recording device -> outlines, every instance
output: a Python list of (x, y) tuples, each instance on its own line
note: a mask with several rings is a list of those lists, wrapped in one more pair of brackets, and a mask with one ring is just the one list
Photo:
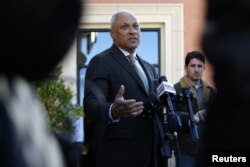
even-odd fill
[(173, 84), (172, 84), (168, 82), (166, 77), (164, 76), (160, 76), (162, 77), (159, 77), (158, 81), (160, 85), (157, 88), (157, 93), (159, 98), (166, 109), (165, 112), (163, 109), (163, 123), (164, 127), (167, 127), (167, 130), (173, 132), (180, 130), (182, 127), (182, 123), (180, 118), (176, 112), (175, 113), (174, 107), (172, 102), (172, 98), (176, 95), (176, 92), (174, 87)]
[(182, 130), (182, 121), (180, 117), (175, 111), (175, 109), (173, 103), (182, 103), (186, 102), (188, 110), (189, 115), (190, 127), (190, 133), (192, 137), (193, 140), (195, 141), (199, 140), (199, 137), (197, 127), (194, 120), (194, 114), (191, 102), (192, 95), (189, 89), (184, 90), (184, 92), (177, 95), (174, 87), (173, 84), (172, 84), (168, 82), (166, 76), (162, 76), (158, 78), (159, 85), (157, 88), (157, 98), (155, 94), (149, 96), (152, 102), (151, 105), (158, 109), (159, 107), (161, 112), (156, 113), (154, 118), (155, 118), (157, 125), (161, 143), (161, 148), (162, 156), (166, 158), (166, 159), (171, 157), (172, 155), (172, 150), (170, 144), (170, 140), (176, 139), (177, 143), (178, 143), (177, 137), (177, 133), (181, 128)]
[(152, 93), (149, 93), (147, 100), (144, 104), (144, 108), (142, 113), (141, 116), (142, 117), (153, 117), (153, 115), (154, 115), (156, 111), (161, 110), (160, 107), (161, 109), (162, 104), (160, 100), (159, 99), (156, 94)]
[(173, 104), (171, 98), (175, 96), (176, 94), (173, 84), (167, 82), (167, 78), (164, 76), (162, 76), (158, 78), (159, 85), (157, 88), (157, 93), (158, 97), (156, 97), (160, 100), (161, 106), (161, 111), (163, 112), (160, 112), (155, 115), (155, 119), (157, 124), (161, 143), (161, 152), (163, 157), (167, 159), (171, 157), (172, 157), (172, 149), (170, 145), (170, 140), (176, 139), (177, 137), (177, 130), (179, 130), (182, 126), (181, 120), (177, 114), (175, 113)]
[(193, 140), (198, 140), (199, 138), (197, 127), (194, 120), (194, 114), (191, 102), (192, 95), (189, 89), (186, 89), (183, 93), (177, 95), (173, 84), (169, 83), (164, 75), (158, 78), (159, 85), (157, 88), (157, 95), (151, 92), (148, 96), (148, 100), (145, 105), (145, 109), (144, 115), (153, 115), (158, 128), (158, 132), (160, 137), (161, 147), (162, 156), (169, 159), (172, 155), (172, 150), (169, 141), (174, 139), (173, 137), (177, 138), (177, 132), (182, 128), (182, 124), (180, 116), (176, 113), (174, 107), (173, 102), (182, 103), (186, 102), (187, 104), (189, 116), (190, 126), (190, 133)]
[(184, 97), (186, 100), (188, 111), (189, 115), (190, 127), (191, 138), (192, 136), (193, 141), (195, 141), (199, 140), (199, 136), (196, 124), (194, 120), (194, 114), (192, 105), (191, 100), (191, 94), (190, 89), (186, 89), (183, 91)]
[[(147, 108), (148, 112), (154, 115), (154, 121), (157, 127), (159, 136), (160, 145), (160, 149), (162, 156), (163, 157), (167, 159), (171, 157), (172, 157), (172, 149), (170, 145), (169, 138), (170, 136), (166, 133), (167, 131), (167, 126), (162, 120), (162, 115), (164, 115), (162, 111), (164, 108), (163, 109), (163, 104), (160, 100), (156, 94), (152, 93), (151, 92), (148, 96), (148, 101), (145, 108)], [(153, 111), (155, 112), (152, 112)]]

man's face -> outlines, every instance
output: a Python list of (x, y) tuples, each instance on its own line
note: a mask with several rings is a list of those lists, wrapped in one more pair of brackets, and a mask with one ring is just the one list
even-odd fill
[(199, 60), (195, 58), (192, 58), (187, 67), (186, 65), (185, 68), (187, 75), (188, 76), (190, 80), (195, 81), (199, 81), (202, 77), (204, 69), (205, 71), (205, 66), (202, 61)]
[(138, 46), (140, 42), (140, 35), (141, 33), (138, 21), (137, 20), (135, 17), (128, 13), (124, 13), (124, 14), (119, 15), (114, 25), (111, 30), (111, 35), (115, 44), (119, 47), (131, 53), (133, 53)]

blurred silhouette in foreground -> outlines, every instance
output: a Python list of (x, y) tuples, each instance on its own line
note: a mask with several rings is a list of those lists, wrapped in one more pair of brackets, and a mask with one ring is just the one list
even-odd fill
[(249, 45), (250, 41), (250, 0), (244, 0), (232, 1), (224, 0), (207, 0), (208, 9), (205, 28), (202, 40), (203, 49), (209, 60), (213, 65), (215, 73), (214, 75), (215, 85), (217, 89), (217, 96), (213, 105), (211, 107), (207, 119), (206, 145), (208, 154), (225, 151), (228, 152), (244, 152), (244, 150), (250, 150), (250, 138), (247, 131), (250, 127), (250, 111), (250, 49)]
[(71, 45), (74, 39), (74, 35), (77, 27), (81, 9), (81, 4), (80, 0), (23, 0), (20, 1), (11, 0), (0, 2), (0, 20), (1, 24), (0, 33), (0, 123), (0, 166), (11, 167), (63, 167), (63, 157), (56, 139), (47, 126), (43, 111), (40, 103), (31, 90), (29, 83), (41, 79), (45, 79), (47, 74), (60, 62)]

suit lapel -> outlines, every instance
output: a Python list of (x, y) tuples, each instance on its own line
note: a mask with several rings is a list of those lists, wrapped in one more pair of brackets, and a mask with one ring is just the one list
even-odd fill
[[(140, 78), (133, 68), (131, 64), (125, 56), (119, 49), (119, 48), (114, 45), (113, 45), (111, 49), (111, 54), (116, 61), (123, 66), (123, 67), (137, 82), (143, 90), (147, 93), (147, 92)], [(147, 78), (148, 80), (148, 75), (145, 69), (145, 67), (143, 67), (144, 72), (145, 71)]]
[(154, 79), (154, 74), (152, 74), (152, 70), (151, 67), (150, 67), (145, 63), (144, 62), (137, 54), (138, 60), (144, 71), (146, 75), (149, 87), (149, 92), (152, 92), (153, 91), (153, 87), (154, 87), (150, 81), (153, 81)]

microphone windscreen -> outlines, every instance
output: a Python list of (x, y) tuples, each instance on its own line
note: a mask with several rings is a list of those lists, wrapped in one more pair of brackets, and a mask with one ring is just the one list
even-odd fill
[(157, 95), (154, 93), (149, 93), (148, 97), (148, 101), (157, 106), (160, 106), (161, 104), (161, 102)]
[(162, 81), (166, 81), (167, 83), (167, 77), (165, 76), (160, 76), (158, 80), (160, 84)]

